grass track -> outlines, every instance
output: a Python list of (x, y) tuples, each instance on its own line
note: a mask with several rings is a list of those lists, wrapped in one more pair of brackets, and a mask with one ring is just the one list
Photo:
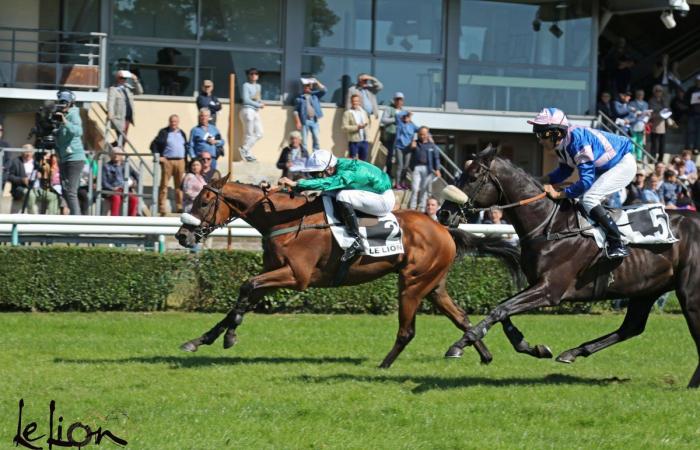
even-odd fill
[[(700, 392), (685, 389), (698, 358), (682, 315), (653, 315), (644, 335), (568, 366), (515, 354), (498, 327), (485, 340), (496, 358), (490, 366), (480, 366), (472, 349), (460, 361), (444, 360), (441, 355), (460, 334), (444, 317), (420, 316), (417, 321), (417, 336), (389, 371), (375, 368), (392, 345), (396, 329), (395, 316), (248, 316), (240, 329), (238, 346), (224, 352), (220, 341), (193, 354), (179, 352), (178, 345), (207, 329), (222, 316), (180, 313), (0, 314), (0, 448), (10, 448), (16, 427), (18, 399), (25, 398), (25, 424), (34, 419), (46, 433), (49, 401), (54, 398), (68, 425), (76, 420), (109, 428), (129, 441), (128, 449), (310, 448), (466, 448), (599, 449), (698, 448), (700, 441)], [(515, 320), (531, 343), (547, 343), (556, 353), (617, 328), (623, 316), (610, 314), (599, 316), (522, 316)], [(104, 443), (98, 448), (118, 448)]]

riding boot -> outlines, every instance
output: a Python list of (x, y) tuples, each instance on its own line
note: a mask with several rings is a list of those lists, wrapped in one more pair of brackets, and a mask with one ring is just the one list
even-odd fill
[(617, 225), (611, 216), (601, 205), (598, 205), (589, 211), (589, 215), (596, 223), (602, 227), (606, 234), (607, 246), (606, 254), (609, 259), (620, 258), (626, 257), (630, 254), (629, 250), (623, 242), (621, 234)]
[(345, 251), (341, 258), (341, 262), (346, 262), (352, 259), (363, 247), (359, 229), (359, 223), (353, 207), (350, 203), (339, 201), (337, 201), (337, 208), (343, 221), (347, 228), (348, 234), (355, 238), (355, 241)]

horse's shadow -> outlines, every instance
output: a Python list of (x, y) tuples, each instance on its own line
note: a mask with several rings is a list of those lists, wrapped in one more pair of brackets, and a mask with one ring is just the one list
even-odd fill
[(185, 356), (170, 355), (168, 356), (146, 356), (110, 359), (106, 358), (82, 358), (78, 359), (54, 358), (53, 363), (82, 364), (120, 364), (127, 363), (150, 364), (167, 364), (174, 368), (193, 368), (217, 365), (244, 365), (267, 364), (337, 364), (362, 365), (368, 358), (336, 357), (325, 356), (319, 357), (274, 357), (258, 356), (254, 357), (236, 356)]
[(466, 388), (483, 386), (492, 387), (526, 386), (545, 385), (549, 386), (558, 385), (577, 385), (600, 386), (630, 382), (629, 378), (612, 377), (608, 378), (589, 378), (563, 374), (549, 374), (543, 377), (523, 377), (489, 378), (478, 376), (448, 377), (397, 375), (380, 375), (374, 376), (368, 375), (336, 374), (325, 376), (315, 376), (303, 375), (296, 378), (300, 381), (312, 383), (347, 382), (345, 381), (376, 383), (393, 383), (400, 384), (411, 383), (417, 385), (410, 391), (419, 394), (433, 390), (443, 390), (459, 388)]

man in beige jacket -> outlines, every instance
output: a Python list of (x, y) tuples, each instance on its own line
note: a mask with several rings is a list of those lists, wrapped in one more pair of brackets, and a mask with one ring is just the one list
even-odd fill
[(361, 103), (360, 95), (355, 94), (351, 96), (351, 108), (344, 112), (342, 123), (342, 129), (348, 134), (349, 148), (349, 157), (353, 159), (359, 159), (363, 161), (368, 161), (369, 146), (367, 138), (367, 133), (369, 125), (369, 114), (362, 108)]
[[(134, 94), (138, 95), (143, 94), (143, 89), (136, 75), (127, 70), (120, 70), (115, 73), (116, 78), (115, 85), (109, 88), (107, 96), (107, 113), (113, 127), (117, 132), (117, 138), (120, 145), (123, 145), (123, 136), (126, 136), (130, 124), (134, 125)], [(127, 82), (132, 79), (131, 85)]]

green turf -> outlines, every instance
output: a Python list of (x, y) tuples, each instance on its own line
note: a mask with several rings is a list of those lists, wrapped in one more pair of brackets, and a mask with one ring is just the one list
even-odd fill
[[(101, 425), (126, 438), (133, 449), (348, 448), (369, 449), (414, 448), (499, 448), (566, 449), (698, 448), (700, 441), (700, 392), (685, 389), (698, 358), (682, 315), (653, 315), (644, 335), (569, 366), (515, 354), (498, 327), (485, 339), (496, 359), (490, 366), (480, 366), (476, 354), (470, 349), (461, 360), (443, 360), (443, 352), (460, 335), (444, 317), (419, 316), (416, 338), (389, 371), (375, 368), (392, 344), (396, 329), (395, 316), (248, 316), (240, 330), (240, 344), (224, 351), (220, 341), (193, 354), (180, 353), (177, 345), (209, 328), (221, 316), (188, 313), (0, 314), (0, 448), (10, 448), (15, 431), (18, 399), (26, 401), (24, 424), (37, 419), (42, 430), (46, 431), (49, 401), (54, 398), (67, 424), (79, 420), (91, 426)], [(548, 343), (556, 353), (617, 328), (623, 316), (611, 314), (599, 316), (523, 316), (515, 320), (532, 343)], [(117, 448), (103, 443), (99, 448)]]

